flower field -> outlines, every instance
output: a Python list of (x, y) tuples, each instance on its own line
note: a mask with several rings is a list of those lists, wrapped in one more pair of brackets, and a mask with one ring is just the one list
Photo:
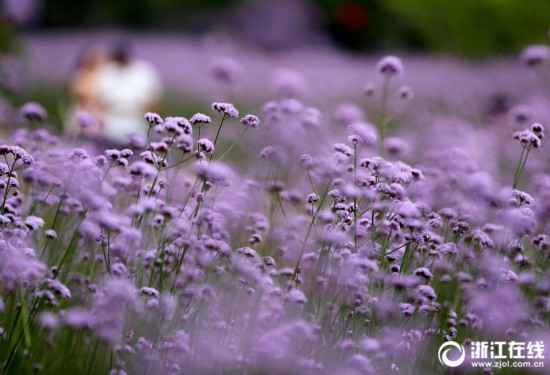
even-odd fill
[[(322, 90), (323, 74), (332, 83), (339, 77), (358, 83), (336, 64), (317, 76), (313, 104), (304, 99), (307, 79), (291, 71), (278, 72), (272, 95), (263, 105), (256, 105), (203, 101), (200, 113), (146, 113), (147, 137), (130, 138), (128, 145), (114, 147), (56, 133), (49, 127), (52, 117), (39, 103), (29, 102), (17, 110), (18, 127), (0, 146), (0, 374), (449, 374), (436, 357), (440, 344), (451, 339), (469, 348), (471, 341), (526, 341), (550, 344), (550, 155), (544, 128), (550, 121), (550, 52), (544, 45), (526, 48), (507, 81), (493, 82), (482, 74), (464, 84), (454, 69), (423, 80), (409, 74), (407, 60), (389, 55), (364, 68), (368, 77), (350, 100), (340, 102), (331, 85)], [(222, 60), (212, 67), (215, 80), (230, 94), (239, 61)], [(545, 374), (544, 368), (466, 370), (458, 367), (453, 373)]]

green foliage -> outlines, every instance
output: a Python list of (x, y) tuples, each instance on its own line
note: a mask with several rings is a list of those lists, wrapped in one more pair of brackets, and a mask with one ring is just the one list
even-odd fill
[[(464, 0), (457, 1), (441, 0), (316, 0), (327, 14), (327, 22), (336, 38), (351, 47), (356, 49), (397, 48), (417, 49), (477, 57), (495, 54), (515, 53), (527, 44), (543, 40), (550, 25), (550, 1), (546, 0)], [(347, 8), (349, 18), (353, 18), (354, 10), (358, 6), (366, 14), (367, 26), (358, 30), (354, 30), (345, 25), (339, 15)], [(348, 4), (354, 4), (355, 8), (350, 8)]]
[(169, 0), (120, 0), (116, 1), (108, 0), (44, 0), (42, 6), (40, 15), (43, 25), (52, 27), (75, 26), (93, 26), (100, 25), (107, 26), (115, 24), (122, 25), (126, 27), (139, 27), (186, 26), (191, 16), (202, 12), (232, 5), (236, 0), (183, 0), (179, 1)]
[(425, 42), (427, 47), (434, 50), (476, 56), (514, 52), (527, 44), (544, 38), (547, 29), (550, 25), (550, 2), (546, 0), (531, 0), (527, 2), (520, 0), (463, 0), (459, 1), (437, 0), (388, 0), (383, 3), (390, 9), (395, 18), (395, 23), (407, 23)]
[(20, 94), (15, 100), (14, 104), (18, 107), (29, 101), (41, 103), (47, 111), (49, 116), (49, 124), (61, 132), (66, 118), (66, 113), (69, 107), (69, 99), (65, 87), (49, 85), (33, 85)]
[[(367, 0), (315, 0), (321, 9), (327, 30), (339, 43), (355, 50), (401, 48), (442, 52), (474, 57), (496, 54), (512, 53), (529, 43), (543, 40), (550, 25), (550, 1), (546, 0)], [(76, 27), (117, 25), (133, 28), (181, 28), (192, 29), (208, 27), (208, 24), (197, 22), (203, 15), (241, 4), (244, 0), (137, 0), (133, 1), (85, 0), (44, 0), (41, 8), (40, 25), (51, 27)]]
[(17, 52), (19, 48), (18, 40), (16, 35), (14, 26), (12, 22), (7, 19), (0, 16), (0, 54), (3, 54)]

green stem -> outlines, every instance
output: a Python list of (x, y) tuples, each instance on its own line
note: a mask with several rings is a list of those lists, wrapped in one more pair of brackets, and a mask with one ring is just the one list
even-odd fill
[[(227, 116), (225, 113), (222, 118), (219, 126), (216, 133), (214, 140), (214, 146), (216, 146), (218, 141), (219, 136), (221, 132), (224, 122), (227, 117)], [(214, 151), (210, 156), (209, 160), (212, 160), (214, 156), (215, 150)]]
[(90, 375), (94, 364), (99, 344), (99, 340), (97, 339), (96, 338), (94, 347), (90, 357), (90, 360), (88, 365), (87, 374)]
[(181, 271), (181, 267), (183, 263), (188, 247), (189, 246), (185, 246), (182, 250), (181, 256), (179, 258), (176, 264), (176, 268), (174, 276), (174, 278), (170, 292), (173, 293), (175, 289), (177, 281), (179, 274)]
[(201, 136), (201, 126), (199, 123), (198, 127), (197, 140), (196, 138), (197, 146), (197, 154), (199, 151), (199, 146), (198, 141), (200, 140)]
[(400, 267), (400, 272), (403, 274), (407, 273), (409, 267), (412, 261), (414, 254), (416, 246), (412, 245), (411, 246), (411, 242), (407, 243), (405, 252), (402, 258), (402, 259)]
[(146, 143), (148, 145), (150, 141), (150, 138), (152, 127), (153, 126), (149, 125), (147, 130)]
[[(59, 202), (56, 208), (56, 209), (52, 223), (49, 228), (55, 230), (55, 226), (56, 226), (60, 211), (61, 206), (63, 202), (63, 198), (60, 198)], [(46, 239), (43, 248), (40, 254), (40, 258), (42, 258), (47, 249), (49, 243), (49, 239), (47, 237)]]
[[(358, 215), (358, 211), (357, 198), (358, 197), (354, 196), (354, 247), (356, 252), (357, 252), (358, 246), (358, 240), (357, 231), (358, 225), (357, 221)], [(353, 181), (354, 189), (357, 185), (357, 143), (354, 143), (354, 164), (353, 177)]]
[(107, 242), (106, 253), (104, 253), (105, 262), (106, 268), (108, 273), (111, 274), (111, 270), (110, 253), (110, 231), (107, 231)]
[[(236, 143), (237, 142), (233, 141), (232, 142), (230, 145), (217, 160), (223, 160), (224, 157), (229, 154), (231, 150), (232, 150)], [(242, 138), (245, 134), (248, 129), (246, 126), (243, 130), (239, 135), (238, 140), (241, 140)]]
[[(40, 307), (40, 301), (35, 300), (32, 305), (31, 310), (27, 313), (22, 314), (25, 315), (22, 324), (23, 324), (23, 328), (12, 348), (4, 365), (2, 371), (3, 374), (8, 374), (8, 371), (11, 365), (23, 337), (29, 346), (30, 344), (30, 326), (37, 312)], [(25, 308), (23, 305), (21, 309)]]
[(519, 185), (520, 179), (522, 172), (527, 160), (528, 156), (530, 150), (529, 147), (523, 147), (522, 150), (518, 163), (515, 170), (513, 184), (513, 188), (516, 189)]
[(86, 216), (87, 212), (86, 210), (82, 215), (82, 218), (81, 218), (79, 223), (77, 224), (75, 228), (72, 236), (67, 247), (64, 252), (57, 266), (58, 271), (56, 275), (61, 275), (61, 268), (65, 262), (68, 257), (70, 252), (75, 248), (77, 241), (78, 243), (79, 234), (78, 230), (79, 230), (81, 224), (84, 220)]
[(296, 265), (294, 271), (293, 277), (295, 278), (298, 272), (306, 245), (310, 235), (317, 216), (322, 208), (328, 194), (330, 187), (327, 187), (324, 192), (319, 204), (311, 220), (307, 230), (306, 235), (303, 241), (299, 254)]
[(285, 219), (286, 219), (286, 213), (279, 193), (275, 193), (276, 197), (277, 200), (282, 214)]
[(316, 188), (315, 188), (311, 174), (309, 169), (307, 169), (307, 176), (313, 192), (317, 194)]
[(216, 145), (223, 126), (224, 122), (227, 117), (225, 114), (224, 114), (221, 120), (220, 125), (218, 128), (214, 141), (214, 145)]
[(526, 164), (530, 150), (530, 148), (528, 148), (525, 155), (524, 160), (521, 166), (518, 177), (518, 184), (519, 186), (519, 181), (521, 178), (525, 169)]
[(387, 123), (387, 104), (389, 94), (390, 80), (390, 76), (385, 76), (383, 83), (381, 101), (381, 111), (379, 127), (379, 142), (380, 154), (383, 155), (384, 153), (384, 146), (385, 134)]
[(8, 177), (3, 197), (2, 205), (1, 206), (2, 212), (6, 211), (5, 210), (5, 205), (7, 200), (8, 194), (10, 188), (11, 176), (14, 170), (18, 157), (16, 157), (18, 156), (14, 157), (13, 163), (11, 165), (8, 173)]
[(186, 163), (188, 161), (195, 157), (193, 155), (188, 157), (182, 160), (164, 168), (164, 170), (170, 169)]

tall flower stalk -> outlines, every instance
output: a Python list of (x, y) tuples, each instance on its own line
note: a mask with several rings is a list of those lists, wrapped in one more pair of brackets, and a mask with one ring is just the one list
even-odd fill
[(390, 122), (390, 117), (388, 113), (388, 103), (390, 96), (392, 79), (402, 74), (404, 70), (401, 60), (395, 56), (386, 56), (379, 61), (377, 67), (379, 73), (383, 78), (382, 88), (380, 98), (380, 113), (378, 122), (379, 144), (379, 151), (382, 156), (384, 152), (384, 142), (386, 137), (387, 127)]
[(519, 188), (520, 182), (531, 150), (540, 148), (542, 144), (542, 140), (544, 139), (544, 127), (538, 123), (533, 123), (530, 128), (514, 133), (514, 138), (521, 144), (521, 154), (515, 169), (512, 186), (515, 189)]

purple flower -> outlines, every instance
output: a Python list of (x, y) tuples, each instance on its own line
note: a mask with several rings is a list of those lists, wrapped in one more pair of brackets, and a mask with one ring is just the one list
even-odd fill
[(161, 116), (159, 114), (152, 112), (147, 112), (144, 116), (144, 118), (150, 126), (154, 126), (162, 124), (163, 120)]
[(199, 149), (199, 150), (204, 152), (208, 154), (210, 154), (214, 152), (215, 148), (214, 144), (209, 139), (205, 138), (202, 138), (197, 141), (197, 142)]
[(377, 67), (379, 73), (389, 77), (399, 75), (403, 73), (404, 68), (400, 58), (393, 56), (389, 55), (384, 57), (378, 62)]
[(247, 128), (252, 128), (256, 129), (259, 128), (260, 124), (260, 119), (256, 116), (251, 114), (247, 114), (240, 120), (243, 125)]
[(43, 106), (35, 102), (28, 102), (21, 107), (19, 111), (21, 117), (26, 120), (29, 121), (44, 122), (47, 118), (47, 113)]
[(220, 113), (223, 113), (225, 117), (226, 116), (230, 118), (236, 118), (239, 116), (239, 112), (234, 105), (230, 103), (218, 102), (214, 102), (212, 105), (212, 109)]
[(211, 118), (208, 116), (202, 113), (195, 113), (190, 119), (191, 124), (194, 125), (208, 124), (211, 123)]
[(240, 66), (234, 59), (228, 58), (221, 58), (213, 63), (211, 70), (213, 75), (215, 79), (222, 83), (226, 84), (230, 84), (234, 82), (240, 70)]
[(523, 62), (529, 67), (536, 67), (545, 63), (549, 59), (550, 55), (550, 50), (547, 46), (543, 45), (531, 45), (523, 50), (520, 57)]

